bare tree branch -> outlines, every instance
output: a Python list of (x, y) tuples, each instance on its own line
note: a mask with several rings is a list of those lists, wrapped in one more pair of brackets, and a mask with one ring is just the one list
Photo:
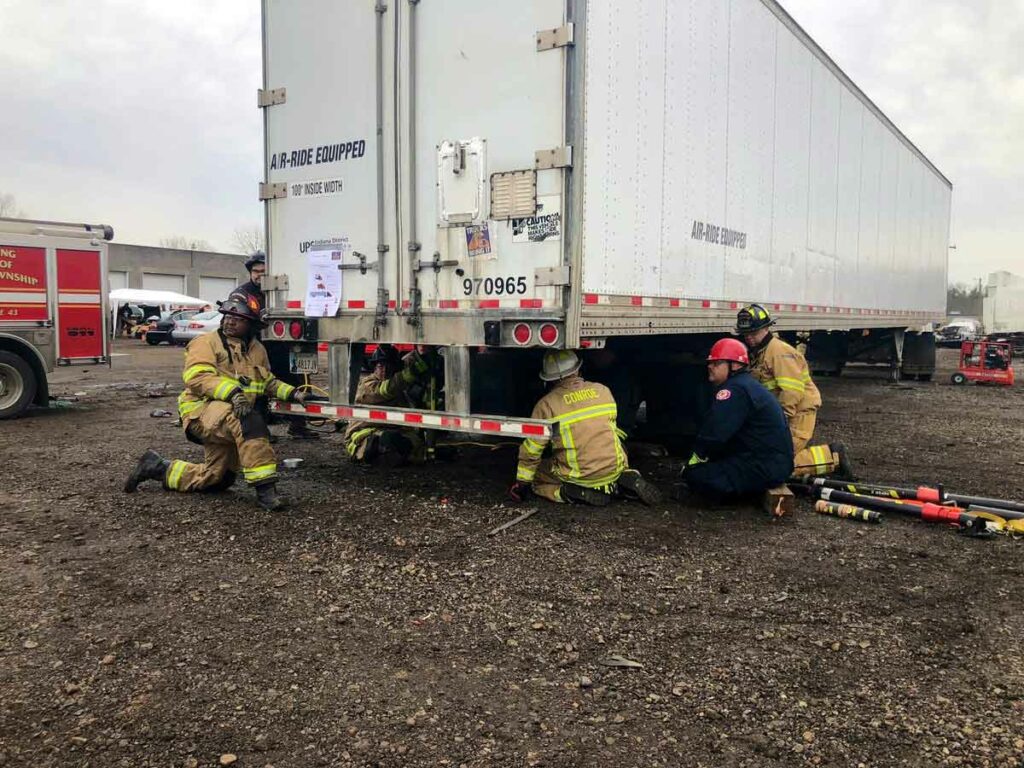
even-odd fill
[(0, 193), (0, 217), (9, 218), (25, 218), (27, 214), (21, 209), (17, 205), (16, 199), (14, 195), (10, 193)]
[(201, 251), (210, 251), (213, 249), (208, 242), (204, 240), (195, 238), (190, 238), (178, 235), (163, 238), (158, 242), (161, 247), (184, 250)]
[(235, 229), (232, 241), (232, 245), (237, 252), (248, 255), (258, 251), (265, 251), (264, 232), (262, 227), (255, 224), (240, 227)]

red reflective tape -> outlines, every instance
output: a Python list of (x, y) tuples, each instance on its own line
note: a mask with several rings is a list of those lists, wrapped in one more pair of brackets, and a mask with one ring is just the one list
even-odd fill
[(302, 309), (302, 300), (288, 300), (285, 306), (289, 309)]
[(353, 415), (353, 408), (346, 406), (338, 406), (336, 414), (339, 417), (351, 418)]
[(681, 303), (679, 299), (670, 299), (670, 307), (679, 307)]
[(404, 421), (408, 423), (423, 423), (423, 414), (411, 413), (409, 414), (405, 414)]
[(364, 309), (367, 303), (363, 300), (350, 300), (346, 303), (349, 309)]
[(738, 307), (738, 302), (730, 302), (730, 308), (733, 309), (737, 309)]
[(388, 308), (390, 309), (394, 309), (398, 306), (396, 300), (389, 300), (388, 303)]
[(479, 308), (484, 309), (499, 308), (500, 304), (499, 300), (495, 300), (479, 300)]
[(319, 414), (322, 413), (322, 406), (313, 404), (305, 405), (305, 409), (307, 413)]
[(545, 431), (544, 427), (537, 425), (531, 425), (527, 424), (522, 426), (522, 433), (528, 435), (544, 435)]
[(632, 306), (642, 306), (643, 302), (642, 297), (638, 296), (631, 296), (630, 301)]
[(498, 422), (492, 421), (485, 421), (483, 419), (480, 423), (480, 429), (483, 431), (500, 431), (502, 425)]
[(328, 344), (326, 343), (318, 343), (317, 348), (318, 352), (328, 352)]
[(520, 308), (542, 308), (542, 300), (538, 299), (520, 299)]
[(701, 303), (701, 307), (704, 308), (710, 308), (712, 303), (708, 300), (702, 300)]
[(583, 348), (588, 348), (592, 346), (592, 341), (584, 339), (580, 341), (580, 347)]
[(782, 309), (782, 306), (779, 304), (775, 304), (774, 307), (775, 310), (778, 311)]
[(444, 309), (453, 309), (458, 308), (458, 300), (439, 300), (439, 308)]
[(408, 300), (403, 300), (402, 303), (402, 307), (405, 308), (409, 308), (410, 306), (410, 301)]
[(375, 410), (371, 410), (369, 416), (370, 419), (375, 420), (387, 420), (387, 414), (385, 411)]
[(598, 303), (598, 296), (595, 294), (584, 294), (584, 303), (587, 304), (593, 305)]
[(454, 417), (441, 417), (441, 422), (442, 426), (451, 427), (458, 427), (462, 426), (462, 422), (460, 418)]

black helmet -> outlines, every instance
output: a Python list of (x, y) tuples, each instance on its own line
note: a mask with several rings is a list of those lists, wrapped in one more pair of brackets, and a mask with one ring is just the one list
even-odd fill
[(739, 311), (737, 317), (736, 334), (742, 334), (750, 333), (775, 324), (768, 311), (761, 304), (750, 304)]
[(246, 270), (251, 272), (253, 267), (257, 264), (265, 264), (266, 260), (265, 254), (261, 251), (256, 251), (250, 255), (244, 263)]
[(388, 369), (396, 368), (400, 363), (397, 351), (391, 345), (385, 344), (378, 344), (369, 357), (365, 359), (366, 370), (371, 373), (377, 365), (383, 365)]
[(243, 318), (258, 326), (263, 326), (263, 320), (259, 312), (242, 299), (234, 298), (229, 298), (226, 300), (217, 302), (218, 306), (218, 311), (223, 315), (232, 315)]

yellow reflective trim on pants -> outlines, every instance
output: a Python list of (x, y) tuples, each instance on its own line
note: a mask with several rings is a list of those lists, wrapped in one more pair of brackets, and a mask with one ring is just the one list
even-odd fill
[(267, 479), (276, 475), (276, 463), (272, 464), (268, 464), (250, 468), (243, 468), (243, 474), (246, 481), (251, 484)]
[(172, 490), (178, 490), (182, 476), (187, 466), (187, 462), (180, 460), (173, 460), (166, 476), (166, 486)]
[(376, 431), (376, 428), (372, 427), (368, 427), (353, 433), (346, 444), (346, 451), (349, 456), (353, 456), (359, 445), (364, 438)]
[(517, 472), (516, 477), (517, 481), (527, 482), (529, 483), (534, 480), (536, 473), (536, 468), (525, 467), (520, 464), (517, 468)]
[(527, 453), (533, 456), (538, 456), (542, 454), (546, 446), (546, 443), (540, 443), (530, 438), (526, 438), (523, 444)]
[(182, 376), (184, 383), (187, 383), (201, 373), (216, 373), (217, 369), (213, 366), (208, 364), (196, 364), (184, 370)]

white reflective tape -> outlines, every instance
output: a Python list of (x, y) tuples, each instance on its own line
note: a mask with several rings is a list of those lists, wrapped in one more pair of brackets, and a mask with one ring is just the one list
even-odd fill
[(99, 305), (101, 302), (101, 297), (99, 293), (58, 293), (58, 303), (63, 304), (86, 304)]
[(46, 292), (0, 292), (0, 303), (8, 304), (13, 303), (45, 304), (47, 299)]

